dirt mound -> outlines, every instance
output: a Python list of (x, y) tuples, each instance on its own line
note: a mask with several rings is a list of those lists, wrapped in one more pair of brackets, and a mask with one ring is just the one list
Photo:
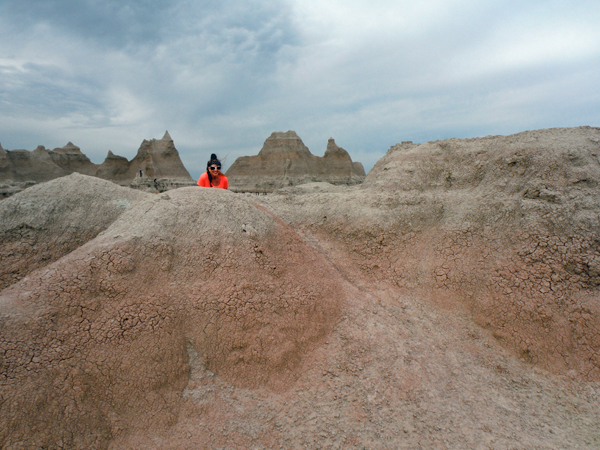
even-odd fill
[(0, 203), (0, 258), (2, 262), (0, 269), (0, 290), (16, 282), (32, 271), (55, 261), (92, 239), (104, 230), (132, 205), (150, 195), (118, 186), (110, 182), (79, 174), (73, 174), (43, 184), (34, 186)]
[(555, 129), (526, 132), (512, 136), (440, 141), (417, 145), (410, 143), (394, 146), (374, 167), (361, 188), (342, 193), (296, 195), (288, 192), (262, 200), (289, 223), (344, 249), (344, 254), (372, 280), (391, 282), (401, 288), (421, 291), (439, 304), (467, 305), (474, 319), (525, 360), (558, 373), (572, 372), (585, 379), (600, 380), (600, 254), (598, 250), (600, 242), (600, 129), (582, 127), (571, 129)]
[[(2, 292), (0, 299), (2, 334), (0, 448), (62, 447), (67, 448), (101, 448), (125, 430), (159, 430), (175, 423), (182, 403), (181, 394), (189, 380), (188, 354), (198, 355), (208, 369), (237, 386), (253, 387), (267, 385), (276, 390), (295, 380), (301, 357), (325, 336), (336, 317), (343, 291), (339, 275), (282, 223), (244, 198), (223, 190), (186, 188), (139, 201), (96, 238)], [(93, 188), (95, 181), (80, 176), (77, 188), (63, 195), (63, 210), (74, 193)], [(88, 208), (78, 208), (80, 215)]]

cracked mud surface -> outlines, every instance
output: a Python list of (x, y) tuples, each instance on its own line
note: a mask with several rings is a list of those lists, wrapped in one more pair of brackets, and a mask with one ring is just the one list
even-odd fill
[[(371, 172), (363, 187), (344, 188), (319, 183), (281, 190), (276, 194), (258, 197), (190, 188), (132, 200), (120, 214), (108, 215), (100, 231), (55, 260), (41, 264), (39, 252), (30, 254), (31, 271), (24, 265), (0, 295), (0, 448), (218, 449), (265, 448), (448, 449), (594, 449), (600, 447), (599, 227), (600, 133), (596, 128), (543, 130), (510, 136), (393, 147)], [(57, 229), (90, 229), (81, 212), (53, 225)], [(88, 182), (84, 176), (71, 187), (74, 193)], [(12, 198), (26, 203), (26, 191)]]
[(31, 187), (26, 195), (17, 200), (10, 198), (0, 204), (1, 215), (0, 226), (0, 291), (20, 280), (28, 273), (54, 262), (92, 239), (105, 229), (133, 204), (144, 198), (146, 194), (97, 179), (97, 180), (78, 174), (73, 175)]
[(179, 422), (166, 433), (148, 436), (133, 435), (114, 443), (114, 448), (257, 448), (328, 448), (393, 449), (397, 448), (534, 449), (595, 448), (600, 444), (598, 437), (600, 386), (563, 377), (555, 377), (515, 358), (489, 334), (476, 325), (460, 310), (438, 310), (416, 296), (402, 294), (390, 287), (371, 288), (353, 277), (354, 288), (338, 323), (323, 346), (304, 361), (299, 379), (283, 393), (266, 389), (239, 389), (208, 370), (196, 353), (190, 352), (191, 377), (183, 393), (184, 404)]

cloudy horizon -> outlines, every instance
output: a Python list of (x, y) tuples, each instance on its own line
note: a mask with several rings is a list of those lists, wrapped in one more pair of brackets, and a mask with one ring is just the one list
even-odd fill
[(546, 127), (600, 126), (600, 94), (597, 89), (600, 66), (599, 2), (532, 1), (528, 2), (505, 1), (425, 0), (421, 2), (362, 0), (195, 1), (191, 0), (122, 1), (60, 0), (5, 0), (0, 6), (0, 144), (7, 150), (63, 147), (70, 140), (95, 163), (102, 163), (108, 151), (132, 159), (143, 139), (161, 138), (168, 129), (185, 165), (195, 179), (212, 152), (226, 159), (225, 168), (240, 156), (257, 154), (266, 138), (274, 131), (295, 130), (313, 154), (323, 156), (329, 136), (368, 170), (391, 146), (401, 141), (427, 142), (431, 140), (509, 134)]

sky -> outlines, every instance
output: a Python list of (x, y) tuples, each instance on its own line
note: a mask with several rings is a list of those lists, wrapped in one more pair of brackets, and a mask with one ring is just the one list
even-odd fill
[(101, 164), (109, 151), (132, 160), (143, 139), (160, 139), (168, 129), (183, 162), (195, 179), (204, 171), (211, 153), (217, 153), (226, 169), (240, 156), (256, 155), (272, 132), (294, 130), (314, 155), (322, 156), (330, 136), (368, 171), (395, 143), (510, 134), (533, 129), (600, 124), (600, 1), (504, 0), (244, 0), (0, 0), (0, 143), (5, 150), (63, 147), (70, 140), (95, 163)]

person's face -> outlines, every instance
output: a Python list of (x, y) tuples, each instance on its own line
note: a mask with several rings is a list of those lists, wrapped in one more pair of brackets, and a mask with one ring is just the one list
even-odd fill
[(220, 171), (221, 166), (216, 164), (211, 164), (209, 167), (210, 173), (213, 175), (217, 175), (221, 172)]

